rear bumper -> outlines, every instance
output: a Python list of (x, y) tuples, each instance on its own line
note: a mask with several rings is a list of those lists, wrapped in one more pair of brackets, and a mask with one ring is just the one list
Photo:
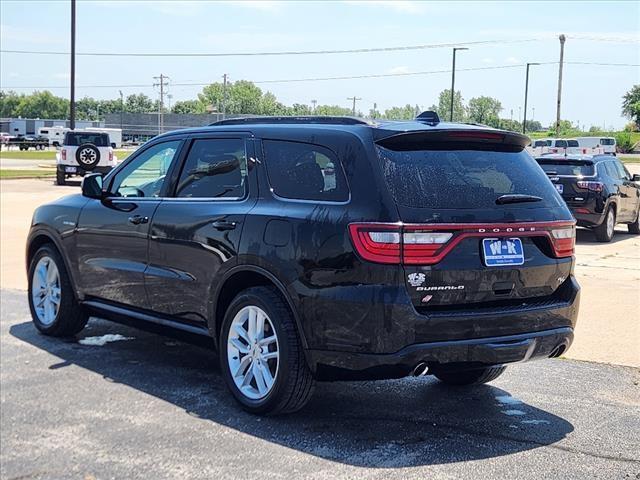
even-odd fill
[(558, 356), (568, 349), (573, 340), (573, 328), (565, 327), (540, 332), (476, 339), (435, 342), (410, 345), (395, 353), (389, 354), (373, 354), (312, 350), (308, 352), (315, 369), (315, 375), (320, 380), (357, 380), (393, 378), (399, 378), (409, 375), (419, 364), (424, 363), (430, 366), (443, 366), (449, 368), (460, 367), (464, 368), (497, 365)]
[(602, 224), (605, 217), (604, 213), (578, 213), (573, 209), (571, 209), (573, 214), (576, 219), (578, 226), (585, 227), (596, 227)]
[[(84, 170), (81, 166), (77, 165), (71, 165), (57, 163), (57, 171), (64, 172), (69, 175), (79, 175), (83, 176), (90, 173), (100, 173), (105, 175), (111, 171), (115, 167), (111, 166), (97, 166), (91, 170)], [(66, 168), (71, 167), (76, 168), (76, 172), (68, 172)]]

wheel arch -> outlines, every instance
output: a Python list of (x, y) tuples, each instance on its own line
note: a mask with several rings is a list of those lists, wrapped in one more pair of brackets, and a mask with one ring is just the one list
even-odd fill
[(59, 239), (53, 234), (47, 230), (43, 229), (39, 229), (30, 233), (27, 242), (26, 254), (25, 258), (26, 262), (26, 270), (28, 274), (31, 261), (36, 252), (43, 246), (47, 244), (52, 244), (62, 259), (67, 274), (73, 287), (74, 294), (78, 299), (78, 292), (77, 288), (68, 259)]
[(283, 283), (272, 273), (261, 267), (250, 265), (242, 265), (233, 268), (226, 273), (212, 299), (212, 311), (209, 322), (208, 328), (217, 348), (218, 345), (218, 339), (223, 318), (227, 308), (235, 297), (243, 290), (256, 286), (272, 286), (276, 288), (284, 299), (292, 312), (306, 357), (308, 348), (308, 345), (299, 315), (296, 307)]

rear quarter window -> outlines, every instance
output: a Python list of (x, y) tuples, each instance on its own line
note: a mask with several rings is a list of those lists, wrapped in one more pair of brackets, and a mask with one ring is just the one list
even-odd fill
[(330, 150), (321, 146), (307, 143), (273, 140), (264, 140), (263, 145), (269, 182), (275, 194), (280, 197), (291, 199), (340, 202), (349, 200), (349, 191), (343, 168), (337, 156)]
[(496, 208), (496, 198), (508, 194), (522, 194), (542, 197), (543, 201), (528, 204), (535, 207), (560, 205), (560, 201), (553, 186), (543, 171), (532, 157), (525, 151), (515, 152), (479, 150), (436, 150), (396, 151), (377, 146), (378, 154), (382, 162), (383, 172), (392, 195), (399, 205), (416, 208), (453, 209)]

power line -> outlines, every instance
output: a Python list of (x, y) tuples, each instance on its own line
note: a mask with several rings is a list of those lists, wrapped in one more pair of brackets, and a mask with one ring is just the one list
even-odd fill
[[(285, 51), (250, 52), (204, 53), (167, 52), (163, 53), (141, 52), (77, 52), (76, 56), (127, 57), (231, 57), (309, 55), (342, 54), (369, 53), (418, 50), (438, 48), (448, 48), (461, 45), (504, 44), (538, 41), (542, 38), (527, 38), (529, 39), (499, 40), (487, 40), (449, 43), (386, 47), (380, 47), (338, 50)], [(69, 55), (69, 52), (55, 51), (9, 50), (1, 49), (0, 53), (39, 55)]]
[[(451, 69), (410, 72), (371, 74), (325, 77), (311, 77), (291, 79), (249, 80), (255, 84), (288, 83), (341, 80), (398, 77), (428, 75), (433, 74), (451, 73)], [(78, 88), (148, 88), (154, 86), (150, 84), (114, 84), (82, 85), (76, 87)], [(503, 65), (479, 67), (457, 68), (456, 71), (478, 71), (519, 68), (523, 67), (527, 64), (510, 64), (508, 65)], [(611, 66), (624, 67), (640, 67), (640, 64), (620, 63), (582, 62), (577, 61), (575, 62), (564, 62), (565, 64), (576, 65)], [(16, 89), (66, 89), (68, 86), (3, 86), (3, 90)], [(172, 87), (187, 86), (209, 86), (212, 82), (195, 82), (171, 82)], [(551, 65), (558, 64), (557, 60), (548, 62), (538, 62), (542, 65)]]

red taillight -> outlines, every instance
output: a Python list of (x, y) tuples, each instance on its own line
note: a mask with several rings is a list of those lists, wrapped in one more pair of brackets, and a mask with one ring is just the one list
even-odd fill
[(377, 263), (390, 264), (433, 265), (441, 261), (457, 245), (463, 240), (470, 237), (522, 237), (545, 236), (549, 239), (555, 258), (567, 257), (573, 255), (575, 242), (575, 222), (567, 221), (533, 222), (518, 224), (423, 224), (371, 223), (354, 223), (349, 225), (349, 232), (354, 246), (358, 254), (365, 260)]
[(581, 188), (596, 192), (600, 192), (603, 191), (604, 187), (603, 183), (594, 181), (577, 181), (577, 185), (580, 189)]
[(349, 224), (349, 230), (352, 241), (358, 253), (363, 259), (374, 262), (388, 264), (396, 264), (400, 263), (400, 226), (396, 224), (373, 224)]
[(61, 152), (61, 159), (64, 161), (66, 161), (66, 149), (62, 149)]
[(561, 228), (551, 229), (551, 241), (555, 256), (558, 258), (568, 257), (573, 255), (574, 251), (576, 235), (576, 230), (575, 225), (565, 227)]
[(109, 162), (112, 162), (113, 160), (114, 154), (112, 150), (109, 150)]

